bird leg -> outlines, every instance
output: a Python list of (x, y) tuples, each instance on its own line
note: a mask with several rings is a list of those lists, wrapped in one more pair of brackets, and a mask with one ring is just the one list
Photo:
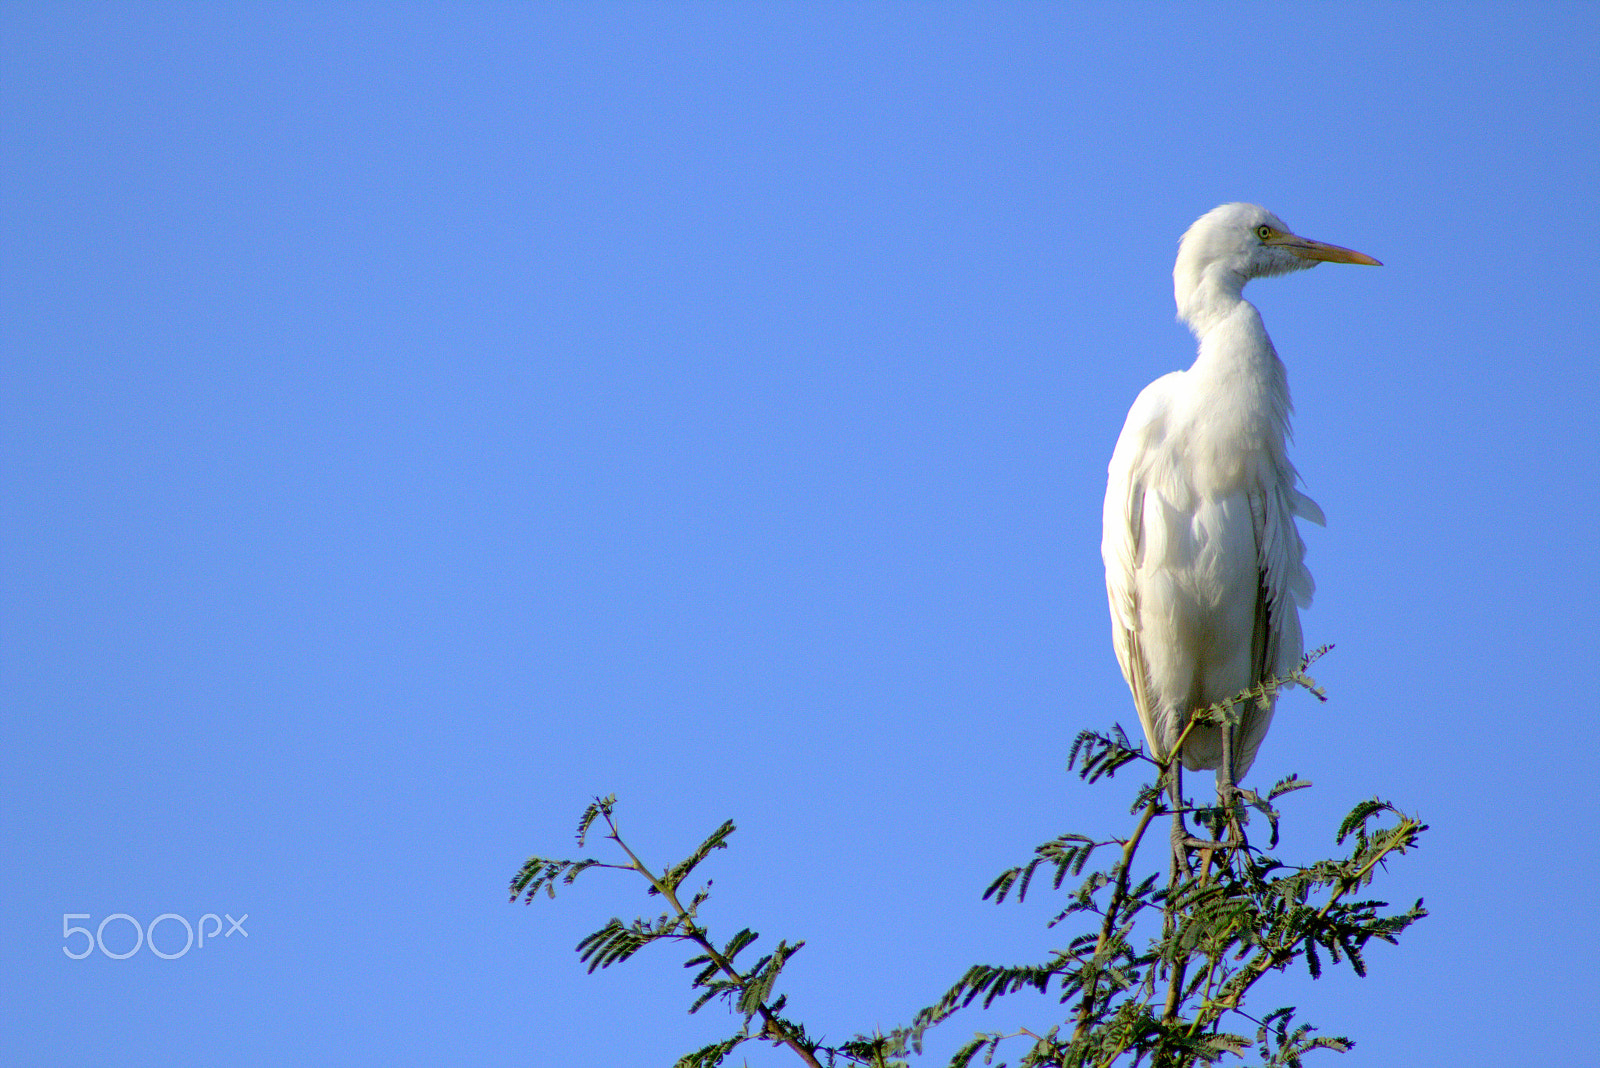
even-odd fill
[(1171, 834), (1172, 859), (1171, 882), (1176, 885), (1191, 873), (1188, 861), (1188, 833), (1183, 817), (1184, 806), (1181, 790), (1181, 775), (1182, 765), (1180, 756), (1175, 752), (1170, 757), (1167, 773), (1168, 779), (1167, 783), (1172, 803), (1173, 823)]
[[(1236, 813), (1235, 801), (1239, 793), (1233, 774), (1234, 760), (1235, 724), (1230, 720), (1222, 724), (1222, 758), (1217, 773), (1217, 789), (1228, 833), (1227, 842), (1235, 849), (1244, 843), (1244, 835)], [(1220, 840), (1222, 827), (1217, 826), (1216, 835)]]

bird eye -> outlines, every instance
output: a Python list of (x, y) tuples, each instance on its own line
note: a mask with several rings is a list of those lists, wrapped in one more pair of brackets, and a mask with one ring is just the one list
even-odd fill
[(1275, 232), (1270, 226), (1265, 225), (1261, 225), (1256, 228), (1256, 234), (1261, 240), (1265, 241), (1271, 238)]

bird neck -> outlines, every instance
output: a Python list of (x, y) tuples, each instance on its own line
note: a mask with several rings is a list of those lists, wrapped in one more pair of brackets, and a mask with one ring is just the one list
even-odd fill
[(1174, 269), (1174, 294), (1180, 320), (1186, 323), (1198, 339), (1202, 340), (1215, 326), (1238, 310), (1240, 305), (1251, 307), (1242, 299), (1242, 290), (1247, 280), (1244, 274), (1218, 261), (1206, 261), (1180, 254)]
[(1181, 258), (1174, 274), (1179, 315), (1201, 343), (1193, 370), (1220, 377), (1236, 378), (1241, 376), (1270, 383), (1283, 380), (1283, 369), (1256, 307), (1241, 296), (1247, 279), (1244, 274), (1214, 261), (1189, 271)]
[(1200, 341), (1197, 356), (1186, 377), (1192, 384), (1191, 395), (1197, 399), (1196, 426), (1205, 426), (1229, 442), (1249, 441), (1280, 450), (1288, 429), (1291, 406), (1285, 369), (1254, 306), (1236, 296), (1230, 309), (1218, 309), (1205, 320), (1205, 330), (1196, 329)]

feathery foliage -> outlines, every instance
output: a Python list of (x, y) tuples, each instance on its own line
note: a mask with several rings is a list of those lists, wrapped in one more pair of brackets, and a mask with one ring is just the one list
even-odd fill
[[(1242, 832), (1252, 812), (1267, 818), (1271, 851), (1279, 842), (1278, 799), (1312, 785), (1290, 774), (1262, 795), (1240, 789), (1211, 807), (1182, 806), (1215, 840), (1188, 839), (1189, 855), (1199, 861), (1167, 880), (1139, 863), (1140, 849), (1155, 818), (1172, 813), (1169, 799), (1155, 783), (1143, 784), (1134, 795), (1135, 827), (1127, 837), (1096, 838), (1067, 832), (1037, 847), (1031, 859), (996, 876), (982, 896), (996, 903), (1024, 900), (1041, 874), (1064, 902), (1048, 926), (1075, 930), (1040, 963), (973, 966), (905, 1027), (824, 1046), (784, 1013), (788, 1000), (776, 990), (783, 967), (804, 943), (782, 941), (751, 964), (738, 962), (759, 936), (746, 928), (718, 946), (697, 917), (710, 883), (682, 901), (678, 889), (711, 853), (726, 846), (734, 824), (725, 822), (685, 859), (656, 873), (638, 858), (617, 831), (614, 796), (594, 800), (579, 819), (578, 843), (599, 824), (628, 863), (531, 857), (510, 883), (510, 900), (529, 902), (595, 867), (634, 872), (669, 908), (655, 919), (611, 920), (576, 946), (590, 972), (622, 962), (652, 942), (684, 942), (691, 946), (691, 1013), (719, 999), (743, 1022), (733, 1034), (680, 1058), (676, 1068), (714, 1068), (747, 1041), (787, 1047), (812, 1068), (843, 1065), (901, 1068), (921, 1053), (926, 1032), (971, 1006), (988, 1007), (1019, 990), (1049, 993), (1067, 1008), (1065, 1017), (1046, 1029), (980, 1033), (954, 1053), (951, 1068), (995, 1064), (1001, 1049), (1023, 1038), (1016, 1068), (1140, 1066), (1187, 1068), (1258, 1056), (1262, 1065), (1300, 1068), (1304, 1055), (1316, 1049), (1348, 1050), (1354, 1043), (1295, 1022), (1293, 1006), (1253, 1016), (1247, 1007), (1261, 980), (1302, 960), (1313, 979), (1331, 962), (1366, 976), (1365, 948), (1374, 939), (1394, 944), (1409, 925), (1426, 915), (1420, 899), (1405, 911), (1389, 912), (1387, 902), (1359, 897), (1388, 859), (1414, 849), (1426, 825), (1377, 797), (1357, 804), (1338, 827), (1334, 842), (1348, 853), (1297, 866), (1251, 844)], [(1067, 763), (1088, 783), (1098, 782), (1137, 762), (1167, 771), (1117, 725), (1108, 735), (1084, 730), (1073, 744)], [(1227, 722), (1242, 702), (1267, 699), (1280, 687), (1296, 683), (1325, 698), (1304, 670), (1325, 648), (1306, 656), (1300, 670), (1194, 714), (1193, 722)]]

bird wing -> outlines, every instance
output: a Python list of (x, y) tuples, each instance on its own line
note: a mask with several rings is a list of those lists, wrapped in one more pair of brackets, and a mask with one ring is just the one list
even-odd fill
[[(1295, 488), (1296, 472), (1284, 462), (1259, 481), (1257, 491), (1251, 494), (1251, 507), (1256, 537), (1258, 566), (1261, 576), (1261, 597), (1276, 629), (1281, 630), (1286, 619), (1299, 607), (1310, 606), (1314, 593), (1314, 582), (1304, 563), (1305, 547), (1295, 523), (1296, 516), (1324, 526), (1326, 521), (1319, 506)], [(1277, 660), (1273, 658), (1266, 662), (1270, 671)]]
[[(1304, 563), (1305, 547), (1294, 522), (1297, 516), (1325, 526), (1325, 518), (1319, 506), (1293, 486), (1298, 475), (1285, 461), (1268, 472), (1249, 496), (1256, 546), (1258, 583), (1252, 639), (1250, 685), (1257, 685), (1270, 678), (1283, 676), (1294, 670), (1303, 651), (1298, 609), (1311, 603), (1315, 585)], [(1242, 709), (1235, 773), (1241, 777), (1250, 766), (1271, 722), (1274, 701)]]
[(1157, 712), (1150, 698), (1147, 664), (1141, 644), (1137, 574), (1145, 556), (1144, 515), (1150, 456), (1165, 436), (1170, 392), (1182, 372), (1175, 372), (1154, 381), (1141, 392), (1129, 412), (1108, 467), (1108, 483), (1103, 507), (1102, 552), (1113, 633), (1113, 644), (1121, 671), (1130, 689), (1147, 740), (1159, 758), (1165, 755), (1166, 725), (1157, 723)]

